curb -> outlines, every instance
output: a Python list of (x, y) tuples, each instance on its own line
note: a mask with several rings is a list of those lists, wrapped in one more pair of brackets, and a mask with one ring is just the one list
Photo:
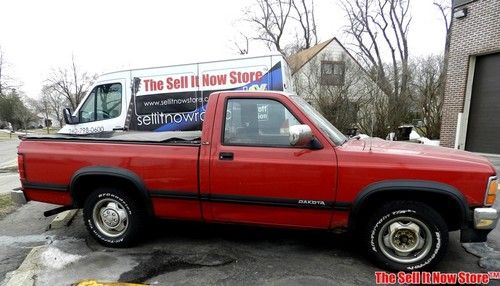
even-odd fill
[[(21, 264), (17, 269), (7, 274), (4, 281), (0, 285), (5, 286), (31, 286), (35, 285), (35, 277), (38, 266), (35, 261), (38, 261), (38, 256), (46, 250), (50, 245), (43, 245), (35, 247), (30, 251)], [(76, 215), (79, 209), (74, 209), (63, 212), (57, 215), (52, 221), (47, 228), (47, 230), (52, 229), (56, 229), (64, 227), (69, 226)]]
[(47, 230), (56, 229), (62, 228), (70, 225), (73, 219), (76, 215), (78, 211), (78, 209), (71, 209), (73, 210), (68, 210), (60, 213), (54, 218), (47, 228)]
[(33, 262), (37, 260), (36, 257), (40, 255), (49, 245), (44, 245), (42, 246), (38, 246), (33, 248), (23, 261), (19, 268), (8, 274), (7, 282), (1, 285), (6, 286), (33, 286), (35, 282), (34, 277), (36, 271), (37, 265)]

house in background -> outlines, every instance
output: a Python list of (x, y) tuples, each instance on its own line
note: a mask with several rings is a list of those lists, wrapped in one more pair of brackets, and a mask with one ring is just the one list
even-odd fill
[(333, 122), (340, 131), (348, 133), (353, 129), (360, 129), (366, 132), (371, 124), (373, 107), (378, 102), (385, 100), (385, 96), (376, 83), (371, 80), (368, 74), (342, 44), (335, 37), (291, 56), (287, 60), (291, 70), (295, 92), (312, 104), (329, 120)]
[(500, 0), (453, 0), (450, 46), (441, 131), (441, 145), (477, 152), (489, 154), (500, 154), (500, 17)]

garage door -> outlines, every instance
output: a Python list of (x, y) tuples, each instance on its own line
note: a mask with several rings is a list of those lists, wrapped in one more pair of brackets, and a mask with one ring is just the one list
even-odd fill
[(500, 53), (477, 57), (476, 62), (468, 124), (466, 143), (466, 150), (477, 152), (496, 154), (500, 154)]

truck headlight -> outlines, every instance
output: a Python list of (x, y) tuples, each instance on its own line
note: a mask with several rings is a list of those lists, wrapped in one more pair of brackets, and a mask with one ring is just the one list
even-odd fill
[(492, 206), (495, 202), (496, 198), (496, 194), (499, 186), (498, 184), (497, 177), (495, 176), (493, 176), (489, 178), (486, 191), (484, 206)]

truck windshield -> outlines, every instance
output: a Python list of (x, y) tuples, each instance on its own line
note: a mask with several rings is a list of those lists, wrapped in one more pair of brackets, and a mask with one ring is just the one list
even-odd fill
[(299, 96), (291, 96), (291, 98), (297, 105), (306, 115), (311, 120), (327, 135), (334, 144), (338, 146), (341, 145), (349, 139), (344, 135), (325, 118), (317, 111), (307, 102)]

